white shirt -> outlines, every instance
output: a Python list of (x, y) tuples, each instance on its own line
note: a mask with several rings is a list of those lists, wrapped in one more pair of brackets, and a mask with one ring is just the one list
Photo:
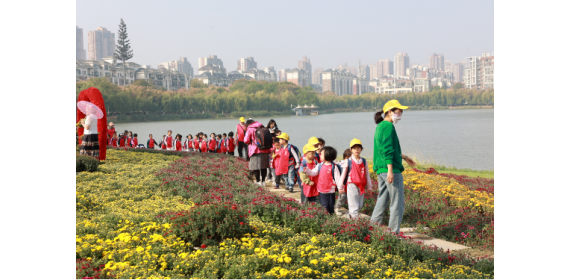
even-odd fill
[(84, 130), (84, 134), (86, 135), (91, 134), (98, 134), (97, 124), (98, 120), (94, 114), (92, 114), (85, 117), (85, 124), (90, 126), (89, 130), (85, 128)]
[[(334, 176), (335, 180), (334, 181), (336, 185), (332, 185), (330, 191), (325, 193), (335, 193), (335, 187), (338, 187), (339, 189), (343, 187), (343, 182), (344, 178), (341, 178), (341, 175), (339, 171), (339, 168), (335, 167), (334, 170)], [(312, 170), (308, 168), (303, 169), (307, 175), (313, 177), (313, 176), (317, 176), (319, 173), (319, 166), (322, 165), (326, 164), (327, 165), (332, 165), (329, 163), (321, 163), (317, 165)], [(325, 170), (323, 169), (321, 168), (321, 170)]]

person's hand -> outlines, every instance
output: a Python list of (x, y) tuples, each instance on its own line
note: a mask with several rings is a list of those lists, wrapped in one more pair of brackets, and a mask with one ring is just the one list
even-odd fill
[(341, 166), (343, 169), (343, 170), (348, 167), (348, 160), (344, 160), (342, 161), (341, 162)]
[(295, 167), (295, 169), (299, 169), (299, 164), (296, 164)]
[(314, 184), (313, 180), (312, 182), (311, 180), (308, 185), (313, 186)]
[(345, 193), (344, 188), (339, 188), (339, 192), (340, 194), (344, 194)]
[(388, 183), (393, 183), (393, 173), (392, 171), (388, 171), (386, 180), (387, 180)]
[(406, 163), (409, 163), (407, 164), (413, 167), (415, 167), (416, 163), (412, 160), (414, 159), (412, 159), (408, 157), (408, 158), (405, 159)]

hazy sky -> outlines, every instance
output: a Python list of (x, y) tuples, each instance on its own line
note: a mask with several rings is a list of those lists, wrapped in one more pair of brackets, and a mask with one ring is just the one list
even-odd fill
[(378, 60), (387, 58), (393, 61), (395, 53), (404, 52), (409, 54), (411, 64), (428, 64), (429, 55), (436, 53), (455, 63), (469, 56), (480, 56), (484, 52), (494, 52), (494, 1), (418, 1), (330, 1), (149, 1), (76, 1), (76, 8), (76, 25), (84, 30), (84, 46), (87, 52), (87, 32), (100, 26), (106, 28), (117, 35), (120, 18), (124, 18), (134, 54), (132, 62), (151, 65), (156, 68), (157, 64), (186, 56), (197, 73), (198, 57), (216, 55), (222, 59), (226, 68), (231, 71), (237, 69), (237, 58), (253, 56), (259, 68), (274, 66), (276, 70), (297, 67), (297, 62), (305, 55), (310, 59), (313, 67), (333, 68), (344, 62), (357, 67), (359, 60), (364, 64), (372, 64)]

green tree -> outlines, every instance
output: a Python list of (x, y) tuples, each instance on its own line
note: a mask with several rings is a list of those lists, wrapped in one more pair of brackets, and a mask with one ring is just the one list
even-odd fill
[(131, 49), (128, 37), (126, 24), (124, 22), (122, 18), (119, 25), (118, 38), (117, 42), (116, 51), (114, 55), (115, 59), (119, 60), (123, 62), (123, 86), (126, 82), (126, 76), (125, 65), (126, 61), (133, 57), (133, 52)]
[(458, 83), (453, 84), (452, 89), (454, 90), (458, 90), (464, 88), (464, 83), (462, 83), (458, 82)]

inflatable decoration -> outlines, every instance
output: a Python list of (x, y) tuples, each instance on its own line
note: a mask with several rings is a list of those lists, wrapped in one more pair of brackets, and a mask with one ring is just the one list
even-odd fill
[[(87, 101), (92, 103), (99, 107), (104, 113), (103, 118), (99, 119), (97, 123), (99, 145), (100, 149), (99, 154), (100, 160), (106, 160), (107, 134), (107, 125), (106, 110), (101, 92), (95, 87), (91, 87), (87, 89), (82, 91), (81, 91), (77, 100), (76, 103), (80, 101)], [(82, 119), (87, 116), (76, 107), (76, 123)], [(84, 127), (80, 127), (77, 131), (80, 138), (79, 143), (81, 144), (84, 131)]]

